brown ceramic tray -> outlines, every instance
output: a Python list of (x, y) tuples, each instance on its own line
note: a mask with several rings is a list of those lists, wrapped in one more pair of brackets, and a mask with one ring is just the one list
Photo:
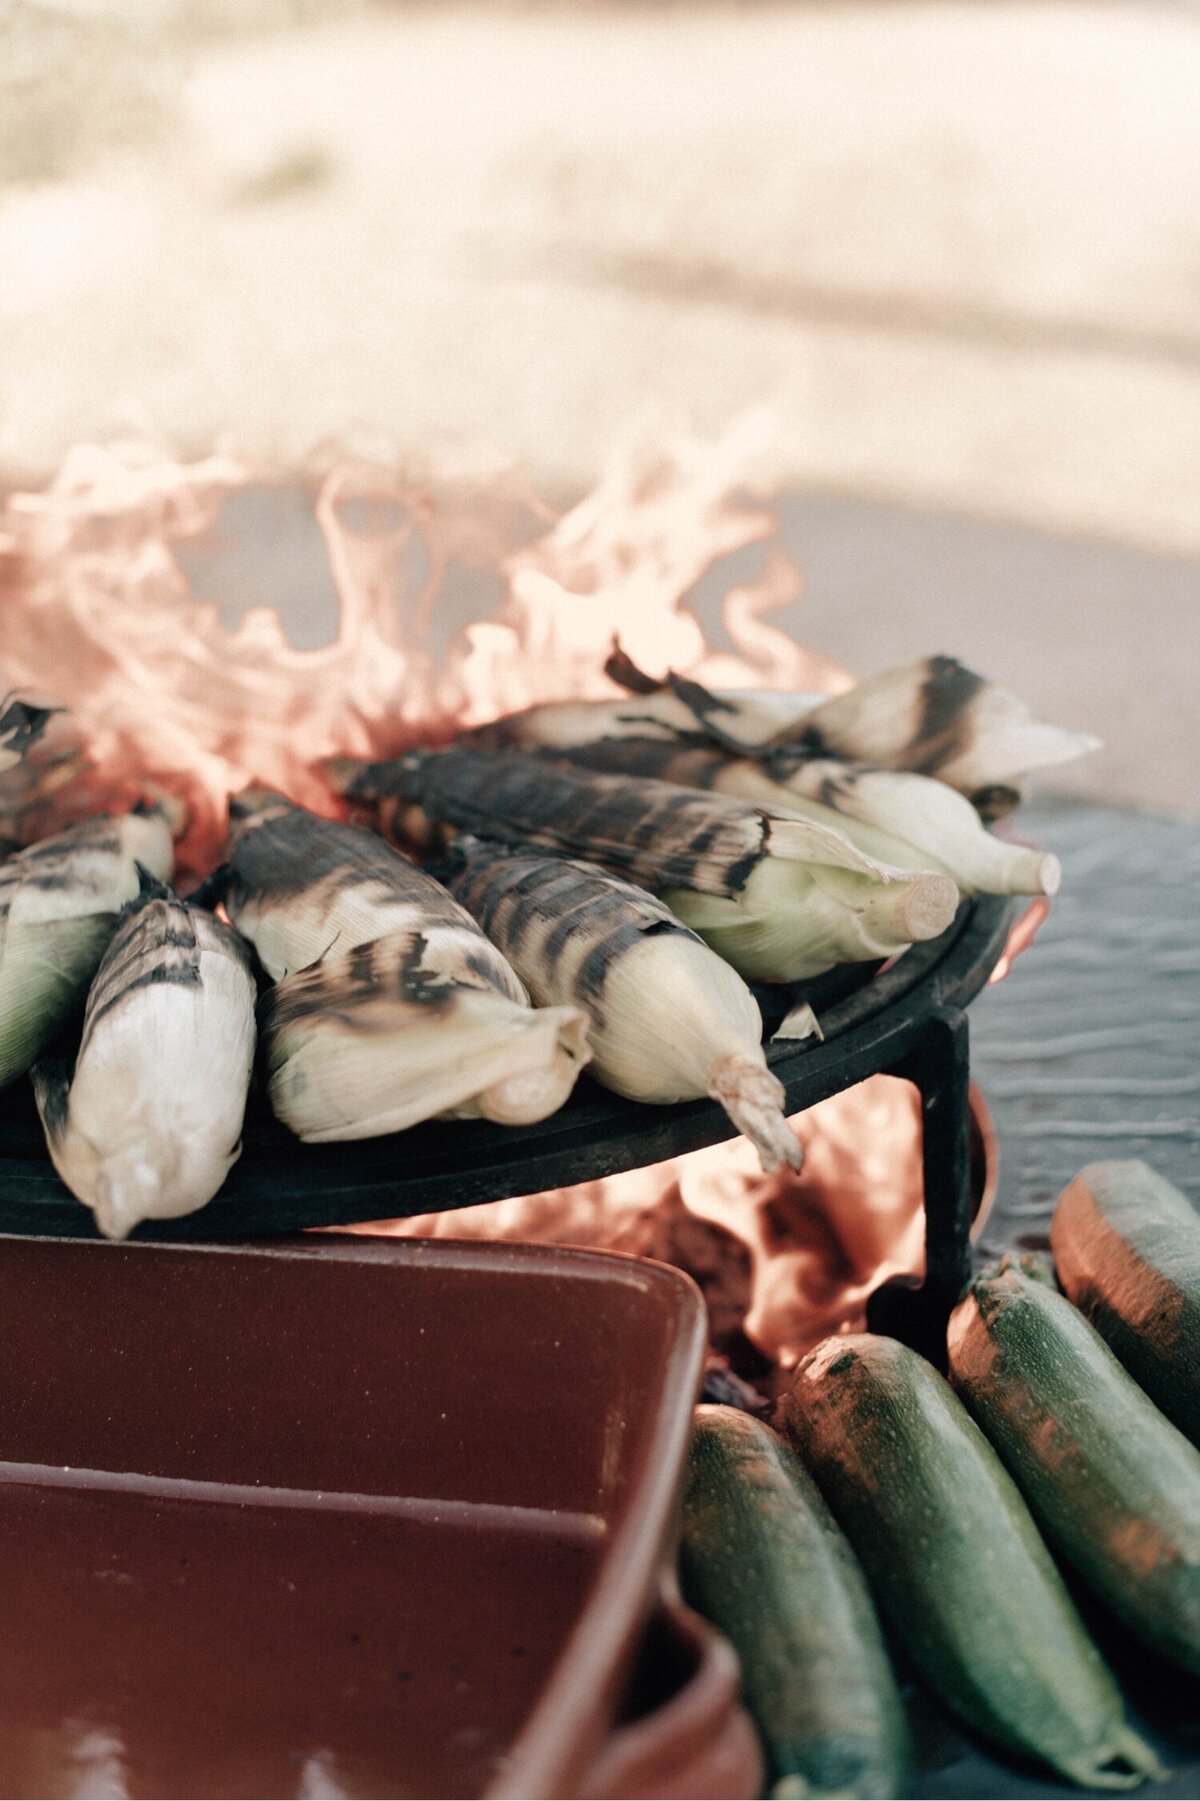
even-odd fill
[(5, 1350), (0, 1399), (0, 1546), (6, 1628), (0, 1636), (0, 1792), (159, 1795), (548, 1795), (632, 1793), (749, 1792), (754, 1772), (724, 1650), (673, 1604), (656, 1629), (675, 1659), (674, 1690), (637, 1709), (630, 1697), (638, 1653), (673, 1546), (677, 1498), (704, 1341), (702, 1305), (692, 1283), (671, 1269), (618, 1257), (538, 1247), (359, 1240), (179, 1248), (0, 1238)]

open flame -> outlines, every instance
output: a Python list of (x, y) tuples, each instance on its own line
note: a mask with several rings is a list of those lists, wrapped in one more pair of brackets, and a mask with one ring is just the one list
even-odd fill
[[(179, 554), (191, 542), (218, 529), (225, 500), (260, 476), (225, 456), (184, 466), (137, 446), (73, 451), (45, 492), (12, 494), (0, 512), (0, 667), (7, 685), (69, 708), (69, 730), (92, 764), (89, 783), (67, 783), (58, 791), (57, 812), (126, 804), (148, 785), (180, 797), (189, 809), (181, 866), (201, 874), (221, 852), (227, 796), (251, 781), (263, 782), (320, 811), (338, 805), (314, 768), (324, 756), (389, 754), (542, 699), (616, 694), (602, 667), (615, 634), (645, 666), (682, 668), (705, 680), (835, 691), (850, 680), (834, 663), (799, 648), (766, 617), (799, 595), (799, 573), (779, 542), (775, 517), (742, 491), (754, 445), (744, 430), (708, 452), (684, 443), (671, 458), (631, 445), (588, 498), (557, 519), (513, 480), (459, 478), (428, 484), (381, 465), (341, 461), (323, 478), (315, 503), (338, 601), (332, 642), (315, 650), (294, 648), (279, 609), (256, 606), (231, 630), (215, 605), (192, 594)], [(751, 546), (763, 547), (762, 576), (725, 594), (724, 616), (734, 654), (712, 654), (685, 597), (715, 561)], [(497, 598), (492, 617), (467, 620), (438, 648), (465, 584), (489, 577)]]
[(825, 1335), (861, 1320), (869, 1292), (892, 1275), (921, 1274), (924, 1264), (920, 1105), (915, 1088), (897, 1078), (877, 1076), (808, 1110), (796, 1123), (806, 1154), (804, 1170), (766, 1176), (746, 1140), (722, 1144), (644, 1169), (567, 1189), (363, 1228), (398, 1235), (534, 1240), (623, 1251), (676, 1263), (692, 1273), (705, 1295), (714, 1349), (735, 1355), (743, 1339), (768, 1363), (790, 1366)]
[[(320, 649), (295, 648), (280, 609), (256, 606), (233, 628), (188, 585), (185, 549), (217, 531), (229, 497), (264, 476), (223, 455), (186, 465), (137, 446), (77, 449), (43, 492), (11, 494), (0, 511), (0, 668), (6, 685), (66, 709), (26, 767), (0, 780), (0, 833), (24, 841), (87, 811), (122, 807), (150, 789), (185, 803), (187, 823), (179, 849), (183, 877), (201, 875), (220, 858), (227, 797), (250, 781), (265, 782), (322, 813), (339, 809), (315, 766), (329, 755), (388, 755), (539, 700), (614, 694), (602, 666), (615, 636), (643, 667), (680, 669), (708, 683), (840, 692), (851, 679), (831, 661), (798, 646), (769, 617), (801, 593), (801, 575), (781, 544), (776, 517), (747, 491), (759, 433), (753, 420), (713, 447), (680, 442), (668, 454), (631, 442), (588, 497), (557, 518), (511, 478), (459, 476), (431, 484), (381, 464), (342, 460), (323, 476), (314, 501), (338, 603), (335, 633)], [(746, 1143), (727, 1144), (645, 1171), (565, 1191), (399, 1223), (392, 1230), (425, 1234), (550, 1239), (661, 1256), (690, 1268), (706, 1289), (717, 1347), (749, 1342), (768, 1360), (790, 1363), (819, 1337), (857, 1317), (871, 1288), (888, 1275), (922, 1268), (919, 1107), (910, 1086), (881, 1076), (812, 1110), (799, 1125), (808, 1155), (803, 1175), (765, 1178)], [(731, 651), (711, 649), (688, 595), (721, 558), (755, 547), (761, 552), (758, 578), (726, 588), (721, 612)], [(496, 597), (487, 617), (461, 617), (464, 596), (482, 585)]]

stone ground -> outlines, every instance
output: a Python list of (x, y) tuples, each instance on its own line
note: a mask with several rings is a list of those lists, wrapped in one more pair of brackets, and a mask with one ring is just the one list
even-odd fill
[(39, 479), (73, 441), (136, 429), (193, 451), (224, 437), (283, 468), (346, 432), (411, 448), (486, 441), (523, 458), (544, 489), (570, 495), (590, 483), (614, 435), (645, 409), (715, 432), (753, 403), (770, 405), (786, 532), (811, 576), (797, 629), (862, 672), (928, 649), (952, 649), (1020, 688), (1051, 716), (1100, 731), (1111, 747), (1076, 779), (1097, 796), (1194, 813), (1200, 622), (1200, 10), (1185, 4), (1028, 4), (385, 5), (323, 0), (260, 7), (209, 0), (0, 0), (0, 481)]

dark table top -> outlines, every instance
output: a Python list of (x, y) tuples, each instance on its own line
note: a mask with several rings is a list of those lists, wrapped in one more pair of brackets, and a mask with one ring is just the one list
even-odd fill
[[(1081, 1166), (1099, 1158), (1142, 1157), (1200, 1204), (1200, 827), (1080, 803), (1044, 800), (1019, 815), (1022, 834), (1061, 855), (1064, 885), (1034, 946), (1006, 980), (985, 991), (971, 1007), (972, 1067), (994, 1116), (999, 1146), (999, 1188), (982, 1240), (985, 1251), (1022, 1243), (1043, 1245), (1056, 1197)], [(1200, 1685), (1177, 1676), (1095, 1618), (1090, 1620), (1122, 1680), (1135, 1724), (1149, 1737), (1171, 1775), (1136, 1792), (1143, 1797), (1200, 1797)], [(928, 1797), (1061, 1797), (1095, 1794), (990, 1759), (919, 1702), (916, 1721), (922, 1768), (917, 1795)]]

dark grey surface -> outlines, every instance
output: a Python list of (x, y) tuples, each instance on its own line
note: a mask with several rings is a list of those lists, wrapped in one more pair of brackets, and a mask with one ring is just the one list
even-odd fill
[(1022, 833), (1061, 855), (1064, 883), (1033, 949), (1016, 964), (1010, 978), (981, 994), (971, 1010), (972, 1066), (994, 1113), (1000, 1148), (1000, 1189), (985, 1244), (1043, 1234), (1059, 1191), (1084, 1163), (1103, 1157), (1142, 1157), (1200, 1203), (1200, 831), (1193, 826), (1071, 802), (1042, 801), (1019, 815)]
[[(1042, 801), (1019, 815), (1023, 834), (1061, 855), (1064, 887), (1034, 947), (1005, 981), (985, 991), (971, 1007), (972, 1067), (993, 1112), (999, 1145), (1000, 1183), (983, 1248), (996, 1250), (1019, 1240), (1041, 1244), (1060, 1189), (1085, 1163), (1100, 1158), (1141, 1156), (1200, 1202), (1200, 830), (1192, 826), (1066, 801)], [(1172, 1774), (1136, 1792), (1144, 1798), (1200, 1796), (1200, 1686), (1168, 1669), (1096, 1616), (1090, 1621), (1123, 1682), (1133, 1717)], [(989, 1758), (921, 1701), (915, 1711), (923, 1772), (916, 1793), (923, 1797), (1063, 1797), (1093, 1794)]]

